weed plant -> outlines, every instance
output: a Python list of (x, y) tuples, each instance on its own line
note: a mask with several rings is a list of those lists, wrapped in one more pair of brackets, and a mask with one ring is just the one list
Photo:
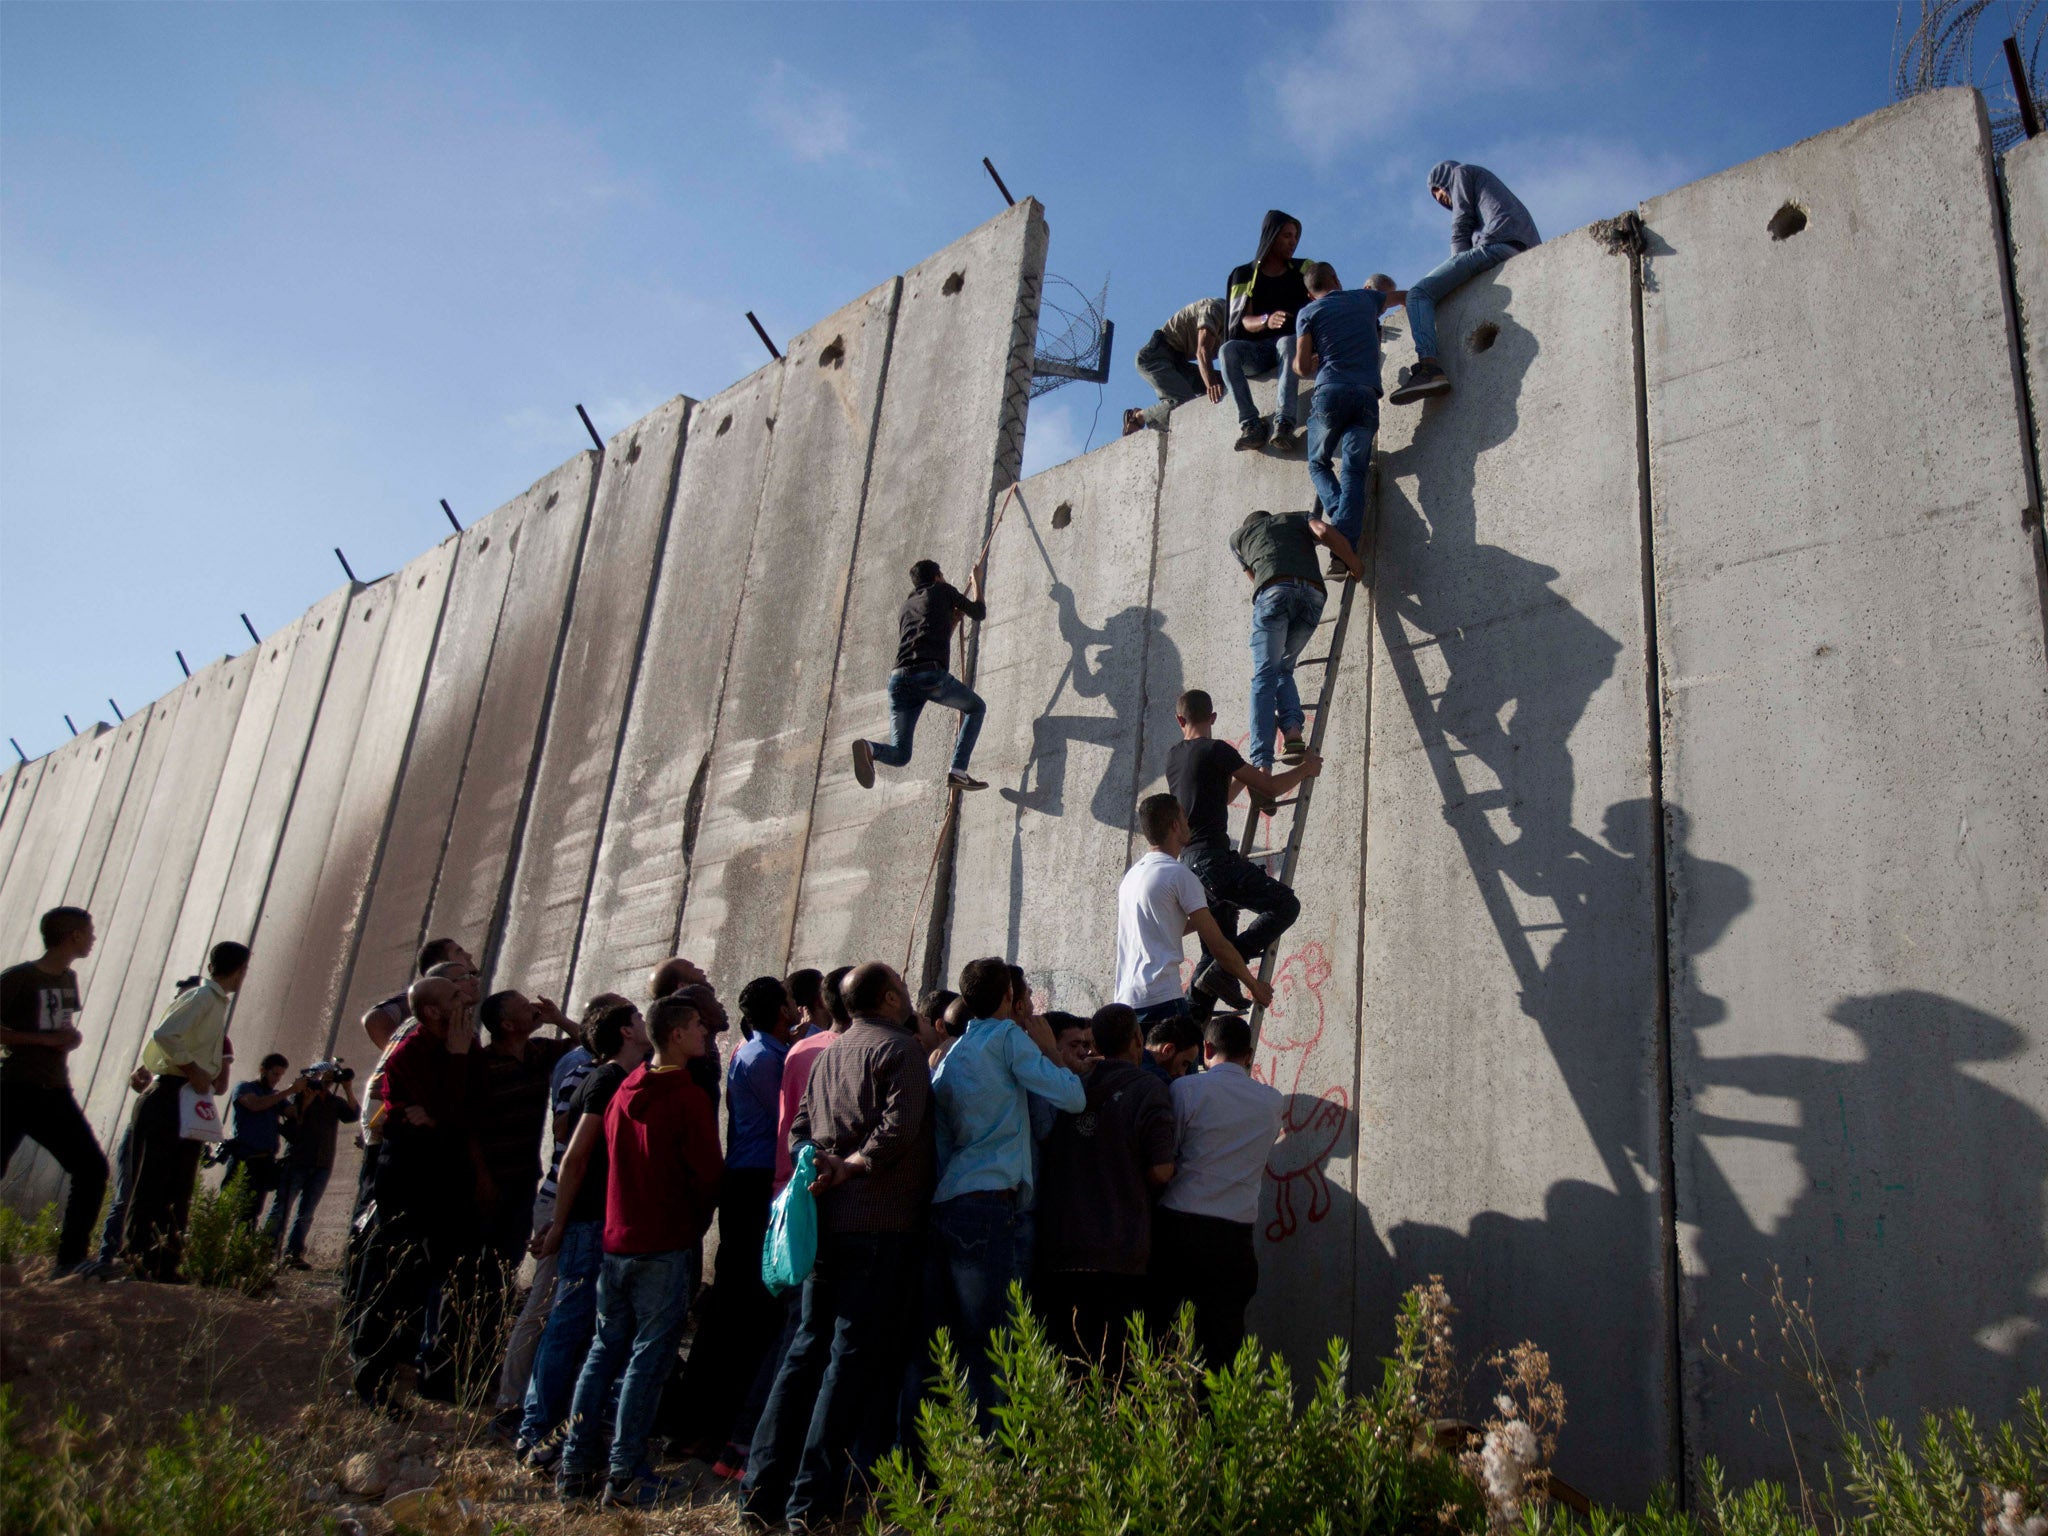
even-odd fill
[(184, 1249), (184, 1268), (187, 1278), (199, 1285), (231, 1289), (245, 1295), (257, 1295), (273, 1282), (279, 1265), (273, 1241), (249, 1219), (256, 1197), (238, 1169), (217, 1192), (202, 1185), (194, 1192)]
[(0, 1263), (14, 1264), (29, 1256), (54, 1257), (57, 1251), (61, 1225), (57, 1205), (53, 1202), (44, 1205), (32, 1218), (25, 1218), (11, 1206), (0, 1206)]

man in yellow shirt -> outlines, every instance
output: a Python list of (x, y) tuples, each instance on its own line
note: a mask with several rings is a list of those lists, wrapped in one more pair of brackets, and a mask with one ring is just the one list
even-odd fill
[(155, 1078), (133, 1111), (132, 1125), (136, 1173), (124, 1255), (134, 1261), (140, 1278), (175, 1284), (202, 1145), (181, 1135), (180, 1094), (187, 1085), (203, 1095), (225, 1091), (232, 1060), (224, 1039), (229, 1001), (245, 980), (250, 951), (244, 944), (228, 941), (216, 944), (210, 953), (207, 979), (179, 994), (166, 1008), (142, 1050), (142, 1064)]

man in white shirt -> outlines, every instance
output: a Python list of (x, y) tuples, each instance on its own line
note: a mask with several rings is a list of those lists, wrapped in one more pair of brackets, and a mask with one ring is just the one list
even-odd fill
[(1245, 1339), (1245, 1310), (1257, 1290), (1258, 1268), (1255, 1232), (1268, 1159), (1280, 1131), (1284, 1096), (1250, 1076), (1254, 1047), (1247, 1019), (1237, 1015), (1218, 1015), (1207, 1024), (1204, 1046), (1207, 1070), (1178, 1079), (1171, 1090), (1178, 1139), (1176, 1170), (1154, 1219), (1150, 1282), (1153, 1327), (1169, 1327), (1182, 1303), (1193, 1303), (1195, 1341), (1211, 1369), (1227, 1368)]
[(1215, 920), (1199, 877), (1178, 859), (1191, 834), (1183, 809), (1171, 793), (1156, 793), (1140, 802), (1138, 821), (1150, 849), (1126, 872), (1118, 892), (1116, 1001), (1134, 1009), (1143, 1031), (1161, 1019), (1185, 1015), (1188, 1007), (1181, 977), (1184, 938), (1189, 931), (1198, 934), (1212, 958), (1262, 1007), (1271, 1001), (1271, 990), (1253, 974)]

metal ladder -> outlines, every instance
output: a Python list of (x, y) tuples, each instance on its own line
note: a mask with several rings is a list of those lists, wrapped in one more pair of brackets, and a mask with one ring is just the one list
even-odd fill
[[(1307, 817), (1315, 789), (1320, 782), (1319, 776), (1303, 780), (1290, 794), (1264, 810), (1249, 792), (1245, 823), (1237, 845), (1240, 855), (1263, 864), (1280, 883), (1291, 887), (1298, 866)], [(1302, 668), (1321, 667), (1323, 679), (1314, 701), (1303, 703), (1308, 722), (1307, 745), (1310, 752), (1321, 754), (1355, 600), (1364, 582), (1345, 578), (1334, 620), (1326, 615), (1319, 623), (1318, 630), (1326, 632), (1326, 646), (1322, 655), (1301, 658), (1295, 665), (1297, 676)], [(1261, 850), (1256, 847), (1262, 819), (1290, 806), (1294, 810), (1283, 844)], [(1262, 982), (1271, 985), (1276, 961), (1277, 945), (1262, 956), (1258, 974)], [(1255, 1005), (1251, 1013), (1252, 1040), (1257, 1043), (1264, 1010)], [(1277, 872), (1271, 867), (1274, 857), (1280, 859)]]

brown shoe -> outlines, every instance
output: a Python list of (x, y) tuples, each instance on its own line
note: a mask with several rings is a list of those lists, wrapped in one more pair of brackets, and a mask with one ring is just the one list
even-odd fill
[(1142, 430), (1145, 426), (1142, 411), (1136, 408), (1128, 408), (1124, 411), (1122, 432), (1125, 437)]
[(1407, 371), (1406, 376), (1387, 397), (1390, 404), (1402, 405), (1451, 392), (1452, 386), (1441, 367), (1433, 360), (1422, 360)]
[(852, 746), (852, 752), (855, 778), (862, 788), (871, 790), (875, 781), (874, 766), (871, 743), (864, 739), (856, 739)]

